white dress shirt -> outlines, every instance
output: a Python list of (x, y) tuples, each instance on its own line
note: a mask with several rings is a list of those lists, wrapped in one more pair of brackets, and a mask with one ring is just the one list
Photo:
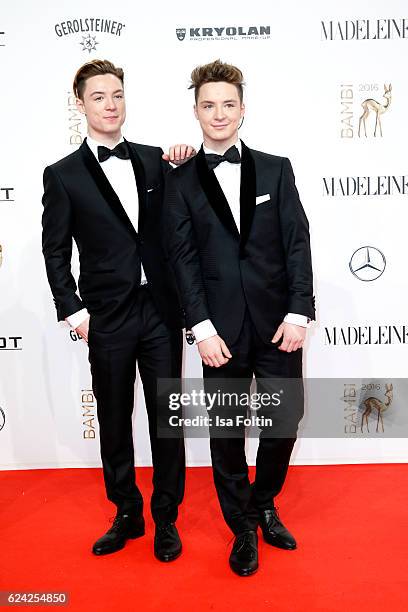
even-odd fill
[[(130, 159), (125, 160), (112, 156), (103, 162), (99, 162), (98, 157), (98, 146), (107, 146), (88, 136), (86, 141), (90, 149), (95, 156), (120, 201), (136, 231), (138, 231), (139, 202), (136, 182), (132, 164)], [(72, 327), (77, 328), (90, 315), (85, 308), (65, 318)], [(143, 267), (141, 265), (141, 284), (145, 284), (147, 281)], [(106, 148), (112, 149), (118, 144), (124, 141), (123, 135), (118, 142)]]
[[(222, 161), (214, 170), (217, 179), (223, 191), (232, 213), (236, 226), (240, 233), (240, 193), (241, 163), (231, 163), (227, 161)], [(216, 335), (217, 331), (209, 318), (193, 326), (192, 329), (197, 343)], [(308, 318), (303, 315), (292, 313), (288, 313), (283, 320), (286, 322), (304, 327), (308, 327)], [(203, 146), (204, 154), (213, 153), (218, 154), (220, 153)], [(239, 139), (235, 144), (240, 154), (242, 150), (241, 142)]]

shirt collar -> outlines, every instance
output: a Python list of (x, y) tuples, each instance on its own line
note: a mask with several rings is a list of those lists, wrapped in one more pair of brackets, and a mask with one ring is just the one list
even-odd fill
[[(207, 147), (203, 144), (203, 149), (205, 154), (209, 154), (208, 153), (212, 154), (216, 154), (220, 155), (217, 152)], [(238, 150), (240, 155), (242, 154), (242, 148), (241, 141), (239, 138), (236, 143), (234, 143)], [(235, 145), (230, 145), (233, 146)]]
[[(104, 146), (106, 147), (106, 145), (93, 139), (88, 135), (86, 141), (89, 147), (97, 159), (98, 159), (98, 146)], [(124, 141), (124, 137), (122, 135), (121, 138), (114, 145), (107, 147), (108, 148), (112, 150), (116, 145)]]

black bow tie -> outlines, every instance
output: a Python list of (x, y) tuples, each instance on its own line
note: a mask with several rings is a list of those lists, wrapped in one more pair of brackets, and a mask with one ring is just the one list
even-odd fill
[(227, 161), (234, 164), (240, 163), (241, 159), (240, 154), (236, 146), (234, 145), (227, 150), (223, 155), (214, 154), (210, 153), (205, 155), (208, 166), (210, 170), (215, 168), (222, 162)]
[(124, 142), (122, 142), (112, 149), (110, 149), (104, 146), (98, 146), (98, 158), (99, 162), (105, 162), (109, 157), (114, 156), (118, 157), (120, 159), (129, 159), (129, 154), (127, 144)]

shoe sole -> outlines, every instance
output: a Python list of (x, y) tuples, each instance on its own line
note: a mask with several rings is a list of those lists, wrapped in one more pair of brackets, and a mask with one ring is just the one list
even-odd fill
[(272, 542), (264, 537), (265, 538), (263, 538), (266, 543), (274, 547), (284, 550), (296, 550), (297, 546), (296, 544), (293, 546), (286, 546), (278, 544), (279, 543)]
[(182, 551), (182, 548), (178, 553), (170, 555), (171, 554), (167, 555), (159, 556), (155, 553), (154, 552), (156, 559), (157, 559), (162, 562), (166, 562), (164, 563), (170, 562), (175, 560), (181, 555)]
[(247, 577), (252, 575), (256, 573), (258, 569), (258, 565), (255, 569), (251, 570), (241, 571), (239, 572), (237, 571), (230, 565), (231, 570), (237, 575), (241, 577)]

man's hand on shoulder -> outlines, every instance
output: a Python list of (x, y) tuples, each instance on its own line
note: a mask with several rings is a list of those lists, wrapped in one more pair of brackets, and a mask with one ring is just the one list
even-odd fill
[(165, 153), (162, 156), (163, 160), (170, 162), (176, 165), (180, 165), (184, 163), (196, 155), (196, 150), (191, 145), (181, 144), (170, 146), (169, 150), (169, 154)]
[(283, 340), (278, 348), (282, 351), (289, 352), (295, 351), (303, 347), (307, 329), (305, 327), (289, 323), (282, 322), (278, 328), (272, 340), (272, 343), (278, 343), (283, 335)]
[(219, 367), (226, 364), (232, 356), (227, 346), (220, 336), (216, 335), (197, 343), (198, 350), (204, 364), (210, 367)]

